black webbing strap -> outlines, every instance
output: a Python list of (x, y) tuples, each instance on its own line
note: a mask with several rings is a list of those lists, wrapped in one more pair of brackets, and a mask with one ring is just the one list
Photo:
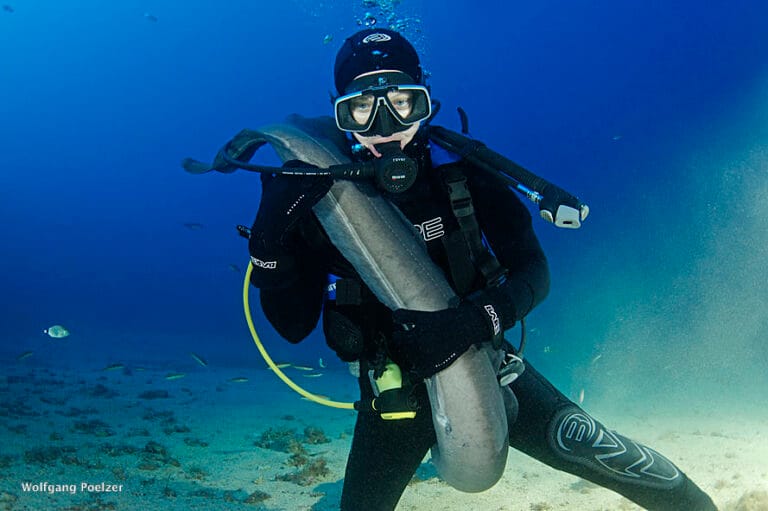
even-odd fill
[(443, 171), (443, 179), (448, 191), (452, 210), (469, 249), (471, 259), (477, 269), (483, 276), (488, 286), (494, 286), (500, 283), (505, 275), (505, 271), (496, 258), (489, 250), (487, 246), (483, 243), (481, 231), (477, 221), (466, 177), (459, 167), (447, 166)]
[(441, 240), (447, 256), (448, 265), (455, 290), (459, 296), (465, 296), (475, 289), (475, 283), (478, 277), (478, 273), (473, 262), (464, 236), (461, 230), (457, 230), (443, 236)]

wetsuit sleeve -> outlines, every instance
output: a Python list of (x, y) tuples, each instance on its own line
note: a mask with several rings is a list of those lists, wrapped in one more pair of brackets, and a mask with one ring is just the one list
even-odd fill
[(323, 282), (318, 275), (308, 275), (303, 279), (289, 287), (274, 289), (260, 289), (260, 302), (265, 315), (269, 321), (280, 335), (291, 343), (298, 343), (309, 335), (318, 323), (322, 307), (323, 291)]
[(291, 250), (282, 257), (290, 257), (292, 275), (288, 276), (281, 285), (260, 287), (260, 302), (265, 316), (279, 334), (291, 343), (298, 343), (309, 335), (318, 323), (321, 313), (326, 274), (317, 263), (318, 259), (297, 231), (295, 242), (291, 244)]
[(513, 313), (502, 314), (505, 329), (510, 327), (518, 320), (525, 316), (548, 295), (550, 283), (550, 276), (546, 257), (534, 232), (530, 213), (517, 196), (515, 192), (477, 170), (468, 171), (470, 189), (479, 224), (493, 252), (502, 266), (508, 270), (507, 279), (498, 289), (495, 294), (504, 302), (504, 309)]
[[(313, 223), (312, 206), (325, 195), (332, 184), (332, 180), (326, 176), (315, 177), (277, 176), (262, 174), (262, 200), (251, 231), (249, 250), (252, 265), (251, 284), (260, 289), (261, 305), (266, 317), (282, 337), (293, 343), (303, 340), (315, 327), (319, 319), (322, 306), (325, 275), (319, 265), (320, 258), (314, 253), (304, 235), (304, 226)], [(297, 161), (289, 161), (284, 166), (289, 167), (307, 165)]]

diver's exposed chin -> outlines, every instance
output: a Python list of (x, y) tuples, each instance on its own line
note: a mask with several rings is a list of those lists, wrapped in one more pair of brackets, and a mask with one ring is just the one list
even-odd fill
[(353, 136), (376, 157), (379, 158), (383, 155), (376, 149), (375, 145), (400, 141), (400, 148), (404, 149), (407, 144), (412, 140), (419, 128), (421, 122), (417, 122), (412, 125), (406, 130), (384, 137), (378, 135), (370, 136), (364, 136), (357, 133), (353, 133)]

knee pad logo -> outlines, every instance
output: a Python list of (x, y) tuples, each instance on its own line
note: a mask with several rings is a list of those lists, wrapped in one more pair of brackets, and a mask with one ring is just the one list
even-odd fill
[(607, 476), (624, 481), (633, 481), (640, 485), (667, 488), (675, 485), (681, 478), (681, 474), (674, 464), (657, 452), (615, 432), (607, 430), (604, 426), (579, 409), (569, 408), (557, 415), (550, 427), (550, 442), (554, 450), (565, 459), (588, 466)]
[(573, 452), (582, 444), (588, 441), (595, 436), (596, 428), (596, 422), (588, 415), (581, 413), (570, 413), (560, 421), (557, 433), (557, 442), (559, 447), (563, 450), (569, 452)]

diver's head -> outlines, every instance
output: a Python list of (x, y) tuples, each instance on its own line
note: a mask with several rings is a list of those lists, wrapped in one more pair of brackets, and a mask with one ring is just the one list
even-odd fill
[(431, 100), (428, 90), (423, 81), (423, 74), (418, 55), (412, 45), (399, 33), (385, 29), (366, 29), (349, 37), (338, 52), (334, 68), (335, 84), (340, 96), (333, 102), (338, 129), (352, 133), (356, 139), (371, 150), (377, 156), (381, 156), (373, 145), (388, 142), (399, 141), (403, 147), (412, 140), (422, 121), (431, 116)]

